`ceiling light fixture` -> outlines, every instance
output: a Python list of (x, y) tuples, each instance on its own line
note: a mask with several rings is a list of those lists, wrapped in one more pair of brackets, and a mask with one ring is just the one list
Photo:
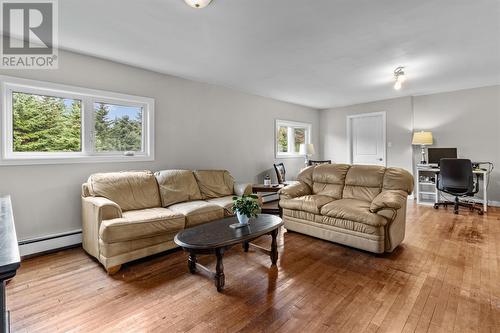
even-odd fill
[(185, 3), (194, 8), (200, 9), (205, 7), (209, 5), (210, 4), (212, 0), (184, 0), (185, 2)]
[(396, 90), (400, 90), (402, 86), (402, 83), (406, 81), (406, 77), (403, 66), (399, 66), (401, 67), (397, 67), (394, 71), (394, 76), (395, 80), (394, 89)]

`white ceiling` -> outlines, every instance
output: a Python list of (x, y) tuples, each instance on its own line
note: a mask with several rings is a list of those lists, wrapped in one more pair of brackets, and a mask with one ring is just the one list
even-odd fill
[[(59, 0), (60, 34), (60, 47), (164, 73), (229, 87), (239, 90), (317, 108), (325, 108), (396, 97), (430, 93), (496, 84), (500, 84), (500, 0), (490, 0), (214, 0), (209, 7), (199, 10), (188, 7), (182, 0)], [(400, 92), (393, 90), (392, 71), (399, 65), (405, 66), (408, 78), (407, 83)]]

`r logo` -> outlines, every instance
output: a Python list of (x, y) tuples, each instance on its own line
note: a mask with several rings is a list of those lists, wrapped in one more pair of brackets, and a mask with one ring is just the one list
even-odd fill
[(13, 54), (20, 55), (36, 54), (40, 55), (45, 54), (52, 54), (53, 50), (54, 29), (53, 2), (34, 2), (34, 3), (6, 1), (2, 3), (3, 35), (3, 55)]

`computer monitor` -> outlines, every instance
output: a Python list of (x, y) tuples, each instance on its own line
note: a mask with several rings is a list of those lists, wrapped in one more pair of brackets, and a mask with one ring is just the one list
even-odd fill
[(434, 164), (439, 165), (441, 158), (457, 158), (457, 148), (428, 148), (428, 163), (430, 164)]

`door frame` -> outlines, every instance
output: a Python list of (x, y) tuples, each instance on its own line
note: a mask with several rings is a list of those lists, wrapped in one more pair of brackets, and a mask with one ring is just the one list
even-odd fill
[(387, 166), (387, 132), (386, 115), (386, 111), (380, 111), (378, 112), (363, 113), (348, 115), (346, 117), (346, 121), (348, 152), (348, 160), (350, 164), (353, 164), (353, 160), (352, 137), (352, 120), (357, 118), (361, 118), (369, 116), (382, 116), (383, 145), (383, 154), (384, 166)]

